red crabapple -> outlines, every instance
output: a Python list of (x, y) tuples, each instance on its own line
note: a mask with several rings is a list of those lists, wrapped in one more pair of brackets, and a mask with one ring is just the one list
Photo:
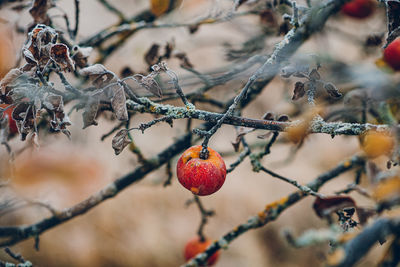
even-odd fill
[(200, 145), (189, 147), (183, 154), (182, 154), (177, 163), (177, 176), (180, 183), (194, 194), (201, 196), (209, 195), (219, 190), (222, 186), (226, 177), (226, 167), (223, 159), (217, 152), (208, 147), (209, 155), (207, 159), (200, 159), (200, 153), (203, 147)]
[(397, 38), (388, 45), (384, 51), (384, 61), (389, 65), (395, 70), (400, 70), (400, 38)]

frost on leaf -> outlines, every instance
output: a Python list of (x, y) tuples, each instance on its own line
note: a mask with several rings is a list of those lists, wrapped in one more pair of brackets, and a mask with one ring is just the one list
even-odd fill
[(56, 44), (51, 47), (50, 52), (50, 58), (60, 67), (62, 71), (74, 71), (74, 66), (72, 60), (69, 55), (69, 48), (64, 44)]
[(9, 91), (7, 88), (7, 86), (11, 83), (15, 81), (15, 79), (19, 77), (23, 72), (20, 70), (16, 68), (12, 69), (4, 76), (5, 77), (1, 80), (0, 85), (1, 95), (6, 95)]
[(240, 127), (238, 131), (236, 136), (235, 141), (231, 142), (234, 148), (235, 152), (238, 152), (241, 140), (242, 137), (251, 132), (255, 131), (255, 129), (253, 128), (244, 127)]
[(150, 74), (146, 76), (136, 75), (135, 77), (138, 83), (147, 90), (156, 96), (160, 98), (162, 97), (162, 91), (160, 87), (154, 78), (151, 72)]
[(87, 67), (88, 59), (93, 49), (92, 47), (80, 47), (76, 45), (72, 48), (72, 58), (76, 65), (77, 66), (81, 68)]
[(100, 102), (98, 97), (92, 96), (93, 97), (89, 97), (89, 98), (85, 106), (85, 107), (84, 111), (82, 115), (83, 119), (83, 129), (84, 129), (92, 125), (98, 125), (96, 118)]
[(49, 20), (49, 18), (47, 14), (48, 9), (52, 7), (53, 5), (51, 0), (34, 0), (32, 4), (32, 6), (29, 10), (29, 12), (33, 18), (35, 23), (38, 24), (36, 23), (48, 24)]
[(38, 24), (28, 35), (28, 41), (22, 50), (24, 57), (28, 64), (38, 65), (40, 67), (44, 67), (48, 62), (50, 58), (50, 51), (52, 46), (56, 43), (58, 35), (56, 31), (52, 28), (42, 24)]
[(52, 120), (50, 120), (50, 125), (52, 130), (56, 132), (60, 132), (64, 133), (67, 137), (70, 137), (70, 132), (65, 128), (70, 125), (71, 125), (71, 123), (68, 116), (64, 111), (63, 106), (63, 101), (62, 96), (56, 95), (50, 95), (46, 97), (46, 98), (42, 103), (52, 117)]
[(34, 118), (31, 105), (27, 102), (22, 102), (15, 107), (12, 113), (12, 117), (15, 121), (17, 125), (17, 127), (20, 133), (21, 140), (25, 140), (26, 137), (31, 130), (33, 130), (34, 126)]
[(126, 129), (122, 129), (113, 137), (112, 142), (112, 147), (114, 150), (116, 155), (118, 155), (122, 152), (125, 147), (131, 143), (131, 141), (128, 135), (128, 131)]
[(321, 78), (320, 75), (316, 69), (312, 69), (312, 70), (309, 75), (310, 80), (315, 81), (320, 79)]
[(117, 79), (116, 78), (115, 74), (108, 70), (101, 64), (96, 64), (82, 69), (78, 72), (83, 76), (88, 76), (93, 85), (97, 87), (97, 88), (101, 88), (107, 85), (113, 81)]
[(342, 96), (342, 95), (335, 86), (334, 84), (330, 83), (325, 83), (324, 86), (324, 88), (331, 97), (333, 97), (337, 98)]
[(317, 197), (315, 201), (314, 200), (313, 208), (317, 215), (321, 218), (325, 217), (337, 211), (347, 207), (356, 207), (356, 203), (355, 202), (351, 197), (345, 196), (333, 196), (331, 197), (327, 197), (321, 198)]
[(116, 85), (111, 86), (112, 95), (113, 95), (111, 99), (111, 104), (115, 114), (118, 120), (123, 121), (129, 120), (128, 119), (128, 114), (126, 104), (126, 98), (125, 93), (123, 88), (120, 84), (116, 84)]

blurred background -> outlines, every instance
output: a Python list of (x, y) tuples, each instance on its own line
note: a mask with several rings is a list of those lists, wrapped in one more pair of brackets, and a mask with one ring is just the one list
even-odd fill
[[(173, 178), (171, 186), (162, 186), (167, 178), (165, 166), (87, 213), (40, 235), (40, 250), (36, 252), (31, 238), (11, 248), (36, 266), (176, 266), (184, 263), (183, 248), (186, 242), (195, 236), (200, 222), (200, 213), (195, 205), (184, 205), (192, 196), (175, 178), (175, 157), (172, 161)], [(40, 148), (25, 147), (25, 143), (14, 138), (10, 143), (15, 152), (24, 149), (10, 164), (10, 157), (4, 147), (0, 147), (2, 180), (11, 182), (9, 187), (0, 189), (5, 202), (3, 210), (13, 209), (0, 217), (1, 225), (29, 224), (51, 215), (46, 208), (35, 205), (20, 206), (21, 199), (38, 200), (60, 210), (80, 202), (112, 181), (139, 166), (136, 156), (127, 150), (115, 157), (110, 137), (101, 142), (101, 136), (113, 128), (117, 122), (104, 117), (99, 118), (99, 125), (82, 130), (82, 112), (72, 112), (71, 141), (61, 134), (53, 135), (41, 133), (39, 140)], [(174, 40), (177, 49), (187, 54), (195, 69), (201, 72), (226, 71), (236, 63), (228, 60), (229, 49), (240, 48), (242, 43), (265, 32), (258, 16), (244, 16), (227, 22), (201, 26), (195, 34), (190, 34), (187, 28), (167, 28), (143, 30), (134, 35), (103, 64), (117, 75), (128, 67), (136, 73), (146, 73), (148, 68), (143, 56), (154, 42), (162, 46)], [(323, 265), (329, 245), (298, 249), (290, 247), (281, 235), (283, 229), (290, 229), (298, 235), (310, 228), (321, 228), (327, 225), (315, 215), (312, 209), (313, 198), (309, 197), (287, 210), (275, 221), (258, 230), (250, 231), (231, 243), (228, 249), (221, 252), (217, 267), (255, 266), (318, 266)], [(202, 198), (204, 206), (217, 212), (205, 227), (205, 234), (211, 239), (218, 238), (260, 211), (268, 204), (294, 191), (294, 187), (263, 173), (254, 173), (247, 158), (235, 171), (229, 174), (223, 187), (215, 194)], [(383, 55), (380, 46), (366, 48), (363, 44), (370, 34), (380, 34), (386, 31), (384, 8), (378, 8), (372, 16), (363, 20), (356, 20), (339, 14), (329, 19), (325, 30), (306, 42), (296, 54), (297, 58), (309, 58), (313, 55), (319, 55), (331, 65), (338, 61), (352, 66), (355, 72), (366, 69), (372, 73), (376, 71), (376, 61)], [(358, 138), (337, 136), (333, 139), (327, 135), (309, 135), (298, 152), (294, 153), (294, 145), (286, 142), (283, 134), (262, 162), (271, 170), (305, 184), (359, 151)], [(33, 21), (26, 10), (18, 12), (5, 7), (0, 10), (1, 25), (0, 54), (0, 75), (2, 76), (17, 63), (26, 35), (15, 32), (16, 27), (24, 27)], [(277, 76), (248, 108), (244, 108), (242, 116), (260, 119), (265, 112), (272, 111), (276, 114), (294, 114), (301, 106), (291, 101), (295, 79), (284, 79)], [(167, 124), (159, 124), (150, 128), (143, 134), (139, 131), (132, 132), (135, 143), (140, 147), (145, 157), (151, 157), (172, 143), (174, 138), (184, 133), (186, 121), (175, 121), (173, 129)], [(184, 0), (174, 12), (160, 18), (160, 22), (192, 22), (205, 16), (232, 11), (233, 3), (228, 0)], [(118, 17), (110, 13), (98, 0), (80, 1), (80, 22), (78, 41), (118, 22)], [(228, 167), (241, 152), (235, 153), (231, 143), (237, 138), (233, 126), (224, 126), (211, 139), (210, 146), (222, 154)], [(219, 99), (234, 96), (249, 77), (250, 71), (233, 81), (210, 91), (209, 96)], [(115, 0), (111, 2), (128, 17), (150, 7), (148, 0)], [(199, 87), (200, 83), (185, 83), (191, 74), (180, 68), (178, 59), (170, 59), (167, 64), (181, 77), (184, 93)], [(355, 173), (348, 173), (322, 187), (322, 193), (331, 194), (352, 182)], [(334, 82), (340, 90), (350, 86), (322, 63), (321, 73), (326, 80)], [(64, 13), (74, 16), (73, 1), (57, 1), (57, 8), (48, 13), (55, 17)], [(383, 250), (383, 246), (375, 248), (358, 266), (376, 265)], [(259, 53), (269, 53), (282, 37), (275, 34), (266, 38)], [(256, 147), (267, 142), (257, 138), (263, 131), (247, 134), (248, 142)], [(153, 119), (152, 115), (135, 115), (132, 121), (133, 127)], [(356, 193), (351, 193), (357, 202), (367, 206), (373, 204)], [(207, 110), (217, 110), (212, 106), (199, 103), (195, 107)], [(0, 259), (8, 262), (8, 256), (1, 252)], [(89, 59), (91, 64), (97, 56), (95, 51)], [(385, 164), (385, 159), (376, 159), (377, 164)], [(343, 100), (339, 100), (335, 105), (343, 107)], [(182, 105), (178, 101), (161, 102)], [(239, 10), (247, 10), (249, 6), (242, 6)], [(54, 19), (62, 26), (63, 20)]]

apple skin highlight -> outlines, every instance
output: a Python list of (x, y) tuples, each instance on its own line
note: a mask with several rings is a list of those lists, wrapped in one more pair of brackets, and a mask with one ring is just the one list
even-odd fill
[(200, 154), (202, 147), (201, 145), (191, 147), (184, 152), (179, 159), (177, 165), (177, 176), (180, 183), (194, 194), (201, 196), (211, 195), (220, 189), (224, 183), (226, 176), (226, 168), (223, 158), (214, 150), (208, 147), (209, 154), (208, 158), (204, 160), (200, 158)]

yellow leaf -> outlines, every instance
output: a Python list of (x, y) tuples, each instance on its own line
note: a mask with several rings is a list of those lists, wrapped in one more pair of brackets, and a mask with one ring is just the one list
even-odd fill
[(389, 178), (382, 181), (374, 188), (373, 196), (374, 198), (377, 202), (381, 202), (388, 201), (394, 198), (399, 198), (400, 196), (400, 177), (394, 176), (396, 177)]
[(362, 139), (361, 145), (363, 150), (367, 156), (367, 157), (372, 158), (374, 158), (383, 155), (389, 155), (393, 148), (395, 143), (393, 137), (390, 133), (385, 131), (380, 131), (380, 132), (373, 130), (371, 130), (366, 133)]

